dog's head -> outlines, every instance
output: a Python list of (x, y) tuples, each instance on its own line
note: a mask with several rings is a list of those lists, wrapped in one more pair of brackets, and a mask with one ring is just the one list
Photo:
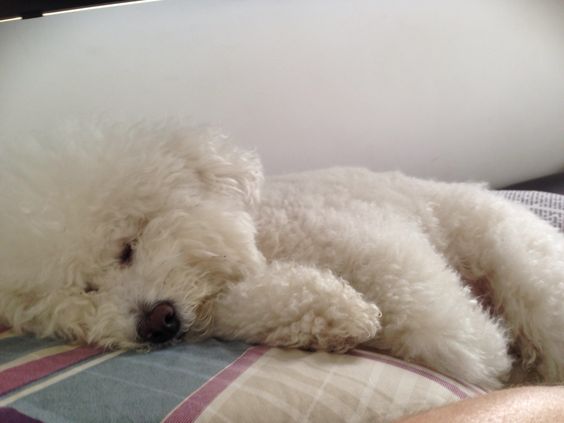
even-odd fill
[(4, 145), (0, 155), (0, 322), (43, 336), (56, 336), (112, 347), (127, 348), (172, 341), (186, 334), (203, 334), (209, 326), (214, 297), (229, 282), (243, 278), (261, 268), (264, 259), (255, 246), (255, 230), (250, 211), (258, 199), (262, 174), (260, 164), (255, 155), (235, 148), (216, 131), (168, 124), (126, 127), (119, 125), (85, 126), (25, 143)]

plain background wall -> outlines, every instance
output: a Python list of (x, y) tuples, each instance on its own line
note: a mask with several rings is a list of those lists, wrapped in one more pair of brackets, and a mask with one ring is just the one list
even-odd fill
[(167, 116), (191, 116), (193, 120), (222, 126), (242, 145), (258, 148), (268, 174), (335, 165), (362, 165), (377, 170), (399, 169), (412, 174), (451, 180), (486, 180), (497, 186), (564, 170), (564, 2), (557, 0), (283, 0), (169, 0), (0, 24), (0, 131), (7, 136), (60, 124), (62, 120), (99, 114), (129, 120)]

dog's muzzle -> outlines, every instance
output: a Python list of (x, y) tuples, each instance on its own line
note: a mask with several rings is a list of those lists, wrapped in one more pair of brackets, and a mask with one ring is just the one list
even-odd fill
[(174, 307), (171, 303), (165, 301), (156, 303), (148, 312), (143, 313), (138, 323), (137, 329), (137, 333), (140, 339), (144, 342), (148, 342), (154, 344), (160, 344), (174, 339), (179, 333), (181, 326)]

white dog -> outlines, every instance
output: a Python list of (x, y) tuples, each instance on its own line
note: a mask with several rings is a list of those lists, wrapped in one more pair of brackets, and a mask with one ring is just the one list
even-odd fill
[[(338, 168), (270, 178), (263, 184), (260, 162), (254, 154), (238, 150), (215, 131), (166, 124), (126, 128), (119, 125), (83, 127), (33, 142), (4, 144), (0, 155), (0, 322), (20, 331), (119, 348), (137, 348), (184, 339), (211, 336), (272, 345), (343, 352), (363, 343), (486, 387), (498, 387), (511, 369), (510, 347), (525, 366), (536, 367), (547, 383), (564, 381), (564, 236), (528, 211), (476, 185), (441, 183), (410, 178), (397, 173), (376, 174), (367, 170)], [(481, 303), (472, 292), (487, 292)]]

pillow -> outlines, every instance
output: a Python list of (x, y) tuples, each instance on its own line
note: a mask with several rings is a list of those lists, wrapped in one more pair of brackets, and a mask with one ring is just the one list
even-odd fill
[(39, 340), (30, 336), (17, 336), (4, 327), (0, 340), (0, 421), (23, 422), (41, 421), (54, 423), (76, 421), (103, 422), (216, 422), (221, 421), (244, 422), (285, 422), (294, 421), (327, 422), (378, 422), (391, 421), (407, 413), (421, 410), (481, 394), (484, 390), (457, 381), (422, 367), (371, 351), (355, 350), (345, 355), (288, 350), (210, 340), (199, 344), (182, 344), (149, 353), (120, 351), (107, 353), (92, 347), (63, 345), (53, 340)]
[(256, 347), (249, 350), (234, 364), (216, 376), (191, 396), (184, 400), (163, 422), (170, 423), (190, 422), (209, 423), (221, 421), (244, 422), (265, 422), (280, 423), (293, 421), (324, 422), (385, 422), (392, 421), (404, 415), (484, 393), (480, 388), (462, 383), (419, 366), (373, 352), (357, 350), (345, 355), (340, 355)]

